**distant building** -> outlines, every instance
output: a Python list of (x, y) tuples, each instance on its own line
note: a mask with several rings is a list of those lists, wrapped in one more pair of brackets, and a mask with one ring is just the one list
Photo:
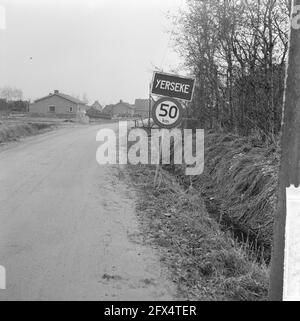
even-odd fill
[(90, 119), (97, 119), (102, 118), (107, 119), (111, 119), (111, 115), (103, 112), (104, 111), (101, 111), (93, 107), (89, 107), (91, 108), (87, 109), (86, 114)]
[(96, 110), (102, 111), (103, 107), (101, 105), (98, 101), (97, 99), (96, 101), (90, 106)]
[(74, 117), (85, 114), (87, 106), (84, 102), (67, 94), (61, 93), (57, 90), (55, 90), (54, 93), (51, 93), (47, 96), (38, 99), (34, 101), (34, 103), (29, 105), (29, 112), (32, 113), (52, 115), (58, 115)]
[(133, 106), (128, 103), (124, 102), (121, 99), (120, 102), (116, 104), (107, 105), (103, 110), (103, 113), (106, 113), (111, 115), (112, 116), (121, 116), (119, 117), (133, 116), (135, 111), (135, 110), (134, 106)]
[[(148, 117), (149, 115), (149, 99), (135, 99), (135, 105), (134, 103), (135, 112), (135, 116), (144, 117)], [(152, 107), (152, 102), (151, 104), (150, 111)]]

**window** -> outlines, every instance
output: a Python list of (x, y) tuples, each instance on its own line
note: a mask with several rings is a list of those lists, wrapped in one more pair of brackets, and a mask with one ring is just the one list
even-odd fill
[(49, 112), (55, 112), (55, 106), (49, 106)]
[(69, 107), (69, 112), (73, 112), (73, 107)]

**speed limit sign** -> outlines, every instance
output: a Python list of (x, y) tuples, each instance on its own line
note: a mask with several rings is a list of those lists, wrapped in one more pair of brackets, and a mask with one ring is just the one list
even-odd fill
[(152, 116), (154, 123), (160, 127), (168, 128), (172, 128), (175, 127), (180, 124), (181, 121), (183, 116), (183, 109), (180, 103), (176, 99), (167, 97), (164, 97), (155, 102), (155, 103), (152, 109)]

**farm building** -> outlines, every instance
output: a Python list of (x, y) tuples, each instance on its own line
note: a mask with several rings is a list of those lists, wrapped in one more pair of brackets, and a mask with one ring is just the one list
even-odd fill
[(47, 96), (38, 99), (34, 101), (34, 103), (29, 106), (29, 112), (34, 114), (55, 115), (59, 116), (60, 115), (66, 117), (75, 117), (79, 115), (84, 115), (87, 107), (86, 104), (78, 99), (66, 94), (62, 93), (55, 89), (54, 93), (51, 93)]
[(103, 113), (105, 113), (109, 114), (113, 116), (133, 116), (133, 115), (135, 111), (134, 106), (133, 106), (128, 103), (124, 102), (121, 99), (120, 102), (116, 104), (108, 105), (103, 109)]

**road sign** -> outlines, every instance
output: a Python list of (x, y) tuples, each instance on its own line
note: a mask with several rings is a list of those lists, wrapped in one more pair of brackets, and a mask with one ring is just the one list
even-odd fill
[(152, 116), (154, 123), (160, 127), (167, 128), (171, 128), (175, 127), (180, 124), (181, 121), (183, 116), (183, 109), (180, 103), (175, 99), (167, 97), (164, 97), (155, 102), (155, 103), (152, 109)]
[(182, 100), (191, 101), (193, 93), (195, 83), (195, 79), (183, 77), (175, 75), (158, 72), (154, 72), (154, 76), (153, 77), (151, 93), (157, 95), (170, 97), (177, 98)]

